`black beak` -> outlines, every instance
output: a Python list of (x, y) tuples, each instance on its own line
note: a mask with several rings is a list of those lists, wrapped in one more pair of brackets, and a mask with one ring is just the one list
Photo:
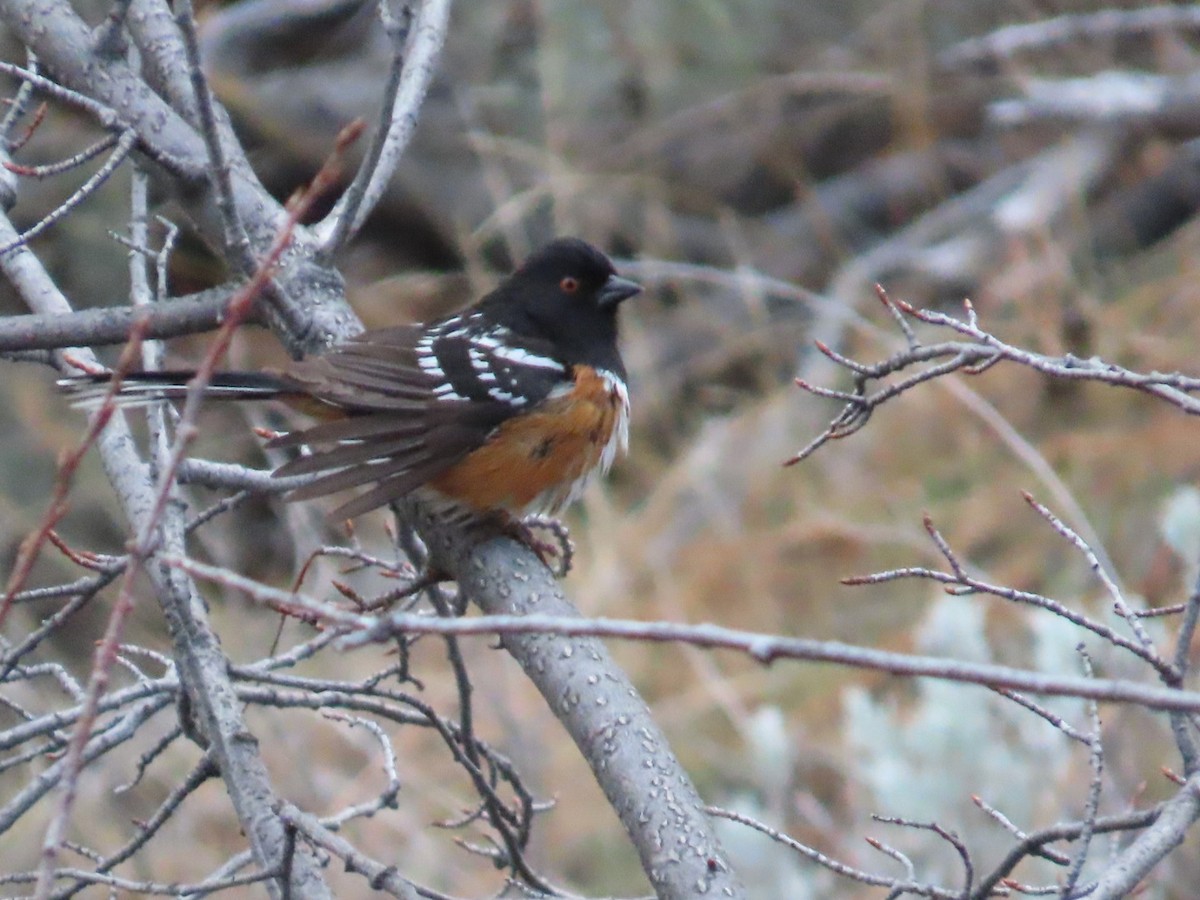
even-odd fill
[(641, 292), (643, 288), (640, 284), (613, 274), (609, 276), (605, 283), (601, 287), (597, 296), (598, 305), (602, 308), (609, 308), (614, 307), (621, 302)]

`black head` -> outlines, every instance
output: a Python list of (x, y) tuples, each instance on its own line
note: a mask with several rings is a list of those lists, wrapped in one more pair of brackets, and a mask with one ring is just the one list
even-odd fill
[(577, 238), (559, 238), (537, 250), (482, 303), (494, 318), (517, 333), (549, 340), (565, 363), (580, 363), (620, 371), (621, 364), (617, 349), (617, 313), (620, 303), (641, 291), (640, 285), (618, 276), (612, 263), (600, 250)]

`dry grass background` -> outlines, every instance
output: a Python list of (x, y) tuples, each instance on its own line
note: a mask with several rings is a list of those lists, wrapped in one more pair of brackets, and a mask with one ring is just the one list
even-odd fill
[[(551, 233), (580, 233), (633, 260), (650, 291), (627, 308), (624, 326), (634, 401), (633, 452), (569, 520), (579, 551), (567, 588), (586, 614), (724, 625), (900, 649), (927, 648), (950, 634), (952, 651), (1032, 666), (1078, 641), (1022, 610), (973, 599), (942, 600), (921, 584), (847, 589), (839, 578), (897, 565), (938, 563), (920, 522), (927, 509), (957, 551), (992, 579), (1098, 611), (1105, 602), (1082, 561), (1023, 505), (1022, 488), (1051, 503), (1053, 489), (1030, 462), (1046, 462), (1086, 513), (1127, 585), (1155, 604), (1183, 599), (1183, 572), (1158, 535), (1163, 503), (1197, 475), (1195, 424), (1167, 406), (1114, 390), (1051, 383), (1010, 367), (927, 386), (880, 412), (865, 430), (789, 470), (779, 465), (820, 430), (836, 409), (792, 386), (799, 369), (846, 387), (810, 350), (814, 332), (861, 359), (887, 356), (897, 337), (869, 287), (875, 279), (915, 305), (954, 306), (970, 295), (985, 324), (1010, 342), (1048, 353), (1093, 354), (1140, 369), (1196, 371), (1200, 182), (1190, 158), (1200, 119), (1135, 123), (1056, 116), (1017, 126), (997, 121), (995, 102), (1025, 97), (1033, 81), (1128, 69), (1180, 77), (1196, 68), (1195, 36), (1177, 32), (1087, 41), (951, 69), (938, 61), (947, 49), (1000, 25), (1101, 9), (1095, 2), (793, 2), (789, 0), (511, 3), (460, 4), (419, 137), (393, 193), (344, 265), (355, 305), (370, 324), (427, 315), (487, 288), (508, 264)], [(812, 664), (760, 667), (740, 657), (669, 646), (617, 646), (707, 799), (752, 810), (830, 853), (887, 872), (894, 865), (861, 842), (868, 833), (911, 850), (930, 871), (953, 871), (925, 834), (914, 840), (867, 820), (871, 813), (932, 817), (972, 838), (986, 861), (1007, 843), (969, 802), (972, 792), (1029, 813), (1028, 828), (1079, 815), (1088, 773), (1084, 751), (1065, 751), (1049, 728), (998, 712), (981, 688), (936, 689)], [(286, 192), (325, 154), (338, 125), (372, 106), (372, 53), (354, 21), (320, 29), (281, 15), (260, 32), (234, 19), (234, 8), (206, 11), (217, 83), (274, 184)], [(557, 802), (539, 821), (534, 862), (588, 895), (644, 891), (636, 860), (573, 747), (509, 659), (480, 641), (469, 643), (483, 734), (510, 755), (538, 793)], [(398, 809), (348, 826), (348, 835), (367, 852), (453, 894), (485, 896), (501, 879), (430, 823), (457, 816), (470, 788), (428, 735), (396, 732), (403, 788)], [(8, 363), (0, 389), (0, 531), (10, 554), (43, 510), (57, 451), (74, 442), (82, 423), (52, 394), (47, 373)], [(380, 783), (378, 747), (366, 731), (331, 725), (313, 712), (258, 712), (252, 717), (280, 791), (317, 810), (339, 808)], [(237, 570), (285, 585), (319, 536), (315, 513), (260, 505), (205, 538), (202, 553)], [(125, 254), (101, 235), (124, 219), (122, 191), (112, 188), (39, 245), (69, 291), (85, 304), (122, 297)], [(136, 791), (113, 796), (152, 737), (86, 776), (77, 819), (94, 844), (116, 846), (196, 759), (182, 746), (156, 762)], [(1104, 709), (1108, 803), (1113, 810), (1168, 794), (1158, 768), (1176, 763), (1164, 724), (1132, 709)], [(198, 878), (241, 845), (216, 782), (140, 857), (138, 874), (163, 880)], [(763, 838), (727, 833), (758, 896), (880, 897), (775, 852)], [(275, 618), (233, 596), (212, 595), (215, 622), (233, 658), (256, 659), (273, 639)], [(76, 492), (67, 532), (80, 546), (114, 550), (124, 538), (97, 471)], [(197, 455), (262, 462), (238, 412), (212, 410)], [(1188, 846), (1166, 863), (1147, 897), (1193, 897), (1200, 861)], [(455, 692), (432, 643), (416, 661), (427, 701), (451, 710)], [(91, 609), (54, 648), (83, 667), (105, 611)], [(40, 833), (31, 826), (0, 844), (0, 869), (33, 866)], [(180, 253), (173, 276), (180, 291), (215, 277), (203, 253)], [(29, 153), (61, 156), (79, 123), (51, 121)], [(380, 649), (324, 658), (343, 677), (380, 668)], [(232, 363), (259, 364), (271, 355), (258, 334), (238, 342)], [(155, 645), (162, 624), (145, 602), (133, 637)], [(63, 188), (49, 184), (18, 210), (33, 219)], [(47, 557), (38, 573), (47, 583), (70, 570)], [(194, 359), (202, 338), (172, 347), (174, 360)], [(333, 565), (311, 576), (309, 589), (328, 592)], [(378, 522), (363, 525), (363, 541), (382, 548)], [(360, 881), (346, 878), (342, 896), (364, 896)]]

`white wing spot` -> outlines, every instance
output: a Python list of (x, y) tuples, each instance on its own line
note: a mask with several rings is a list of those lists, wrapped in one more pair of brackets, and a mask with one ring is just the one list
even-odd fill
[(503, 346), (502, 341), (494, 333), (484, 333), (476, 335), (472, 339), (472, 343), (477, 346), (489, 351), (493, 351)]
[(500, 346), (493, 351), (496, 358), (512, 364), (561, 372), (566, 372), (564, 365), (553, 359), (532, 353), (520, 347)]
[(457, 393), (453, 385), (449, 382), (444, 382), (433, 391), (434, 395), (440, 398), (455, 400), (465, 400), (466, 398)]
[(438, 378), (444, 378), (445, 374), (436, 355), (432, 352), (432, 348), (421, 348), (418, 344), (418, 364), (421, 370), (430, 374)]
[(522, 407), (528, 404), (528, 398), (521, 395), (511, 393), (497, 386), (488, 389), (488, 396), (492, 399), (518, 407)]

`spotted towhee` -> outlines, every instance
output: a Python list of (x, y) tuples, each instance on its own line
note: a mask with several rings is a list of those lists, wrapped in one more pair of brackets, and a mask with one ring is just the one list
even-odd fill
[[(617, 347), (618, 304), (642, 290), (638, 284), (618, 276), (607, 256), (582, 240), (566, 238), (545, 245), (490, 294), (458, 314), (434, 322), (370, 330), (280, 371), (217, 373), (204, 391), (212, 399), (280, 399), (322, 419), (320, 423), (273, 438), (270, 447), (307, 447), (310, 451), (277, 468), (276, 477), (316, 473), (316, 479), (290, 493), (290, 499), (304, 499), (369, 485), (331, 513), (336, 518), (351, 518), (417, 491), (425, 498), (468, 514), (513, 516), (557, 512), (577, 498), (595, 470), (605, 471), (627, 444), (629, 403), (624, 366)], [(125, 406), (184, 397), (192, 372), (129, 372), (118, 389), (117, 402)], [(58, 382), (82, 406), (98, 403), (108, 393), (109, 375), (74, 376)]]

